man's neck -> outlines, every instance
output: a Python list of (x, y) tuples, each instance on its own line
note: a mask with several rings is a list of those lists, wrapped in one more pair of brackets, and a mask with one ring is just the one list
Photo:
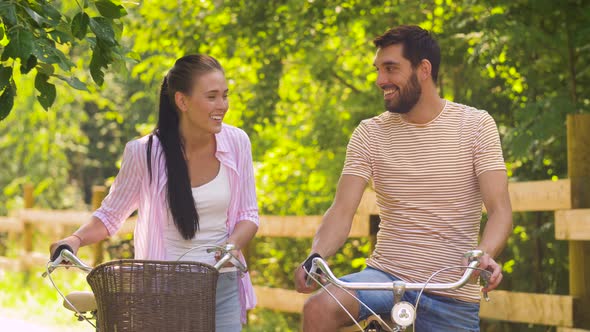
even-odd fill
[(437, 93), (428, 93), (430, 94), (423, 93), (416, 105), (412, 108), (410, 112), (401, 115), (403, 119), (407, 122), (415, 124), (427, 124), (433, 120), (442, 112), (445, 105), (445, 100), (439, 97)]

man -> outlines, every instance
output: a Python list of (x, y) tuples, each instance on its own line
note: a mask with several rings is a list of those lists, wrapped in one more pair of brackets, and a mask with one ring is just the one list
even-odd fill
[[(443, 268), (464, 264), (462, 256), (467, 250), (480, 249), (484, 251), (480, 267), (493, 272), (485, 292), (496, 288), (502, 279), (501, 267), (492, 259), (500, 253), (512, 229), (512, 215), (507, 186), (507, 177), (498, 133), (494, 120), (484, 111), (442, 99), (437, 92), (436, 83), (440, 61), (440, 48), (430, 33), (416, 26), (398, 26), (373, 40), (377, 50), (374, 62), (377, 73), (377, 85), (383, 92), (386, 112), (362, 122), (355, 130), (348, 145), (346, 159), (333, 204), (326, 213), (314, 239), (310, 257), (318, 255), (325, 257), (335, 254), (347, 239), (355, 212), (370, 178), (376, 191), (381, 220), (375, 250), (367, 261), (368, 266), (364, 271), (341, 278), (350, 282), (390, 282), (397, 279), (412, 282), (424, 282), (435, 272)], [(458, 290), (430, 292), (422, 295), (415, 325), (416, 331), (479, 331), (479, 287), (473, 283)], [(304, 331), (334, 331), (353, 322), (326, 291), (320, 291), (308, 299), (304, 307)], [(356, 296), (378, 314), (389, 314), (393, 305), (392, 291), (356, 291)], [(353, 298), (335, 287), (327, 287), (356, 319), (365, 319), (371, 314)], [(306, 287), (304, 265), (310, 262), (309, 256), (305, 263), (294, 272), (298, 292), (309, 293), (317, 287)], [(455, 282), (464, 271), (449, 270), (436, 275), (432, 282)], [(478, 245), (478, 240), (482, 200), (487, 210), (488, 220)], [(406, 292), (404, 299), (415, 304), (417, 292)]]

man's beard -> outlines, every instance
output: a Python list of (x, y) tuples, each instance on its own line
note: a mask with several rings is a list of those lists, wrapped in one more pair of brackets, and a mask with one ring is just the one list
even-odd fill
[(418, 82), (416, 73), (414, 71), (411, 76), (408, 80), (405, 88), (399, 90), (399, 94), (397, 98), (394, 98), (389, 100), (385, 100), (385, 107), (387, 111), (394, 113), (404, 114), (409, 112), (417, 103), (421, 95), (421, 87)]

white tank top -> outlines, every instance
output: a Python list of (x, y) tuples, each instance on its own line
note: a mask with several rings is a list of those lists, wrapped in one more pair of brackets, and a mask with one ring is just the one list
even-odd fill
[[(212, 265), (217, 263), (213, 253), (206, 253), (207, 248), (213, 245), (219, 245), (224, 243), (228, 239), (227, 220), (227, 214), (231, 195), (228, 176), (226, 167), (222, 163), (217, 176), (209, 182), (200, 186), (192, 188), (192, 193), (196, 206), (199, 217), (199, 227), (194, 238), (186, 241), (181, 235), (171, 217), (164, 231), (164, 237), (167, 260), (175, 261), (182, 256), (181, 261), (196, 261)], [(231, 268), (223, 268), (220, 272), (226, 272), (237, 269), (233, 267)], [(190, 249), (199, 247), (187, 253)]]

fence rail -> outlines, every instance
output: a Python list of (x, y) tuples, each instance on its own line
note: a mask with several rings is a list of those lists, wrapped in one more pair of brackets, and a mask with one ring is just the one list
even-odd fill
[[(590, 158), (590, 115), (568, 116), (568, 163), (570, 178), (556, 181), (538, 181), (509, 183), (509, 189), (513, 212), (536, 211), (555, 211), (555, 239), (569, 241), (570, 280), (570, 295), (558, 295), (497, 291), (491, 292), (492, 302), (481, 302), (480, 318), (494, 320), (555, 326), (558, 332), (590, 332), (579, 328), (590, 329), (590, 242), (590, 167), (587, 163)], [(28, 269), (46, 262), (47, 254), (33, 253), (32, 230), (37, 225), (49, 225), (56, 227), (78, 226), (90, 218), (90, 211), (58, 211), (33, 209), (32, 186), (26, 186), (24, 195), (26, 208), (11, 217), (0, 217), (0, 232), (23, 235), (23, 254), (17, 260), (0, 257), (0, 269)], [(313, 236), (321, 222), (321, 216), (261, 216), (261, 223), (257, 236), (307, 238)], [(298, 293), (292, 290), (255, 286), (259, 307), (300, 314), (307, 295)], [(350, 237), (372, 237), (376, 228), (371, 225), (372, 217), (379, 214), (376, 193), (369, 190), (364, 194), (356, 214)], [(93, 198), (93, 208), (97, 207), (104, 196), (105, 188), (96, 188)], [(124, 234), (133, 232), (135, 218), (130, 218), (119, 232)], [(95, 261), (102, 261), (102, 246), (96, 246)]]
[[(574, 308), (577, 302), (575, 297), (567, 295), (556, 295), (499, 291), (491, 292), (492, 302), (481, 302), (480, 318), (569, 328), (574, 326)], [(566, 207), (565, 200), (569, 198), (569, 192), (563, 188), (570, 188), (569, 179), (555, 181), (538, 181), (508, 184), (514, 211), (524, 211), (529, 208), (538, 211), (547, 211), (548, 201), (552, 201), (553, 209)], [(14, 217), (0, 217), (0, 232), (23, 233), (26, 224), (36, 228), (41, 225), (68, 227), (79, 226), (90, 218), (92, 212), (86, 211), (24, 209), (17, 212)], [(321, 216), (263, 216), (257, 236), (305, 238), (313, 237), (321, 221)], [(576, 210), (556, 210), (556, 238), (561, 239), (590, 240), (590, 208)], [(307, 295), (291, 290), (259, 286), (255, 286), (259, 307), (294, 313), (300, 313)], [(350, 237), (364, 237), (371, 236), (370, 218), (371, 214), (378, 213), (375, 193), (369, 189), (364, 195), (351, 230)], [(25, 270), (35, 266), (42, 266), (47, 260), (47, 253), (27, 252), (18, 259), (0, 258), (0, 269)], [(125, 222), (118, 234), (122, 235), (133, 232), (136, 218), (132, 217)], [(539, 203), (540, 198), (547, 200), (543, 203)], [(550, 196), (542, 191), (551, 191)]]

